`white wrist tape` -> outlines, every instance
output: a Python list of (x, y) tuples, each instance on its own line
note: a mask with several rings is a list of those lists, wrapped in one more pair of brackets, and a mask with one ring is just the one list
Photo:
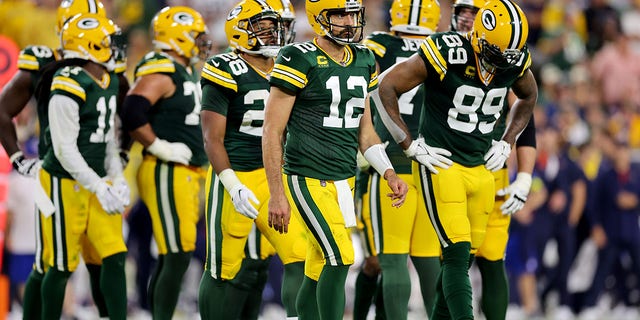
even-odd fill
[(384, 173), (389, 169), (393, 170), (393, 166), (390, 161), (385, 151), (385, 146), (382, 144), (374, 144), (367, 149), (364, 153), (364, 157), (370, 164), (380, 175), (384, 177)]
[(221, 182), (227, 191), (230, 192), (237, 185), (238, 185), (242, 184), (240, 180), (238, 178), (233, 169), (229, 168), (222, 170), (218, 175), (218, 176)]
[(19, 151), (15, 152), (15, 153), (11, 155), (9, 159), (12, 164), (18, 157), (23, 156), (23, 152), (22, 151)]

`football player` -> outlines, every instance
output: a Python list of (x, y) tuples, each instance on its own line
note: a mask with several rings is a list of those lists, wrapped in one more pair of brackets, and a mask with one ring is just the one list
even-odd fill
[[(398, 174), (409, 186), (409, 191), (404, 205), (399, 210), (389, 206), (389, 200), (385, 196), (390, 191), (377, 173), (372, 171), (367, 190), (363, 197), (362, 216), (366, 231), (368, 247), (373, 249), (365, 263), (359, 276), (360, 284), (368, 281), (372, 283), (377, 280), (377, 273), (370, 271), (382, 270), (381, 280), (385, 314), (387, 319), (406, 319), (411, 287), (406, 257), (410, 256), (419, 276), (424, 305), (428, 315), (431, 311), (435, 294), (435, 282), (440, 266), (440, 246), (433, 228), (428, 218), (425, 205), (418, 193), (411, 172), (411, 160), (406, 157), (398, 144), (394, 143), (381, 118), (374, 116), (374, 125), (381, 140), (391, 142), (386, 148), (386, 152)], [(425, 37), (434, 33), (440, 19), (440, 7), (436, 0), (394, 0), (390, 7), (391, 25), (390, 32), (375, 32), (362, 42), (375, 54), (379, 71), (384, 71), (396, 63), (407, 59), (416, 52)], [(401, 114), (413, 137), (417, 135), (424, 94), (423, 86), (418, 86), (399, 97)], [(369, 298), (366, 308), (358, 309), (368, 311)], [(368, 290), (369, 296), (376, 290)], [(361, 290), (355, 294), (364, 294)]]
[[(503, 167), (517, 136), (528, 124), (537, 96), (537, 87), (530, 69), (531, 59), (525, 43), (528, 35), (528, 25), (525, 15), (519, 7), (509, 0), (492, 0), (483, 5), (475, 18), (472, 31), (463, 35), (454, 31), (432, 35), (423, 42), (417, 54), (383, 73), (378, 96), (390, 121), (384, 122), (395, 140), (403, 147), (407, 156), (415, 160), (413, 173), (442, 247), (443, 262), (437, 285), (433, 316), (437, 318), (472, 319), (473, 315), (468, 267), (471, 256), (484, 241), (488, 217), (494, 206), (495, 184), (492, 171)], [(400, 115), (397, 96), (408, 91), (420, 83), (424, 83), (425, 98), (418, 137), (414, 140)], [(499, 141), (493, 141), (495, 127), (500, 117), (510, 109), (511, 119)], [(507, 98), (510, 87), (518, 99), (510, 107)]]
[(127, 307), (124, 262), (127, 250), (122, 233), (122, 213), (129, 202), (129, 190), (122, 173), (122, 167), (114, 128), (119, 87), (118, 78), (115, 72), (115, 36), (121, 31), (112, 21), (99, 14), (81, 14), (73, 17), (62, 27), (61, 38), (64, 59), (44, 70), (36, 91), (38, 101), (48, 101), (48, 127), (51, 147), (47, 149), (39, 176), (43, 188), (56, 209), (43, 225), (44, 242), (51, 244), (52, 251), (46, 258), (49, 267), (42, 282), (42, 293), (46, 292), (47, 299), (42, 300), (42, 319), (60, 319), (67, 280), (78, 265), (82, 239), (86, 236), (102, 262), (100, 278), (100, 288), (103, 293), (109, 319), (126, 319)]
[(199, 218), (200, 200), (200, 183), (204, 176), (203, 166), (208, 165), (204, 150), (200, 120), (200, 88), (197, 83), (199, 74), (193, 64), (208, 57), (211, 43), (207, 38), (207, 28), (201, 15), (191, 8), (182, 6), (162, 8), (151, 21), (151, 28), (155, 50), (144, 56), (135, 69), (135, 81), (124, 101), (122, 117), (124, 129), (130, 132), (131, 136), (144, 146), (144, 157), (137, 174), (137, 179), (140, 196), (150, 211), (154, 236), (160, 255), (149, 286), (150, 305), (154, 319), (171, 319), (178, 299), (183, 277), (195, 248), (197, 222)]
[[(265, 171), (262, 161), (261, 143), (264, 114), (264, 104), (269, 93), (269, 77), (274, 65), (274, 58), (286, 40), (283, 19), (269, 3), (261, 0), (246, 0), (238, 3), (228, 14), (225, 27), (226, 35), (233, 52), (216, 55), (207, 61), (202, 72), (202, 124), (206, 150), (211, 163), (206, 184), (207, 259), (200, 287), (199, 305), (202, 319), (257, 319), (270, 256), (274, 247), (284, 265), (282, 299), (288, 317), (296, 317), (295, 299), (304, 275), (304, 260), (306, 256), (306, 242), (304, 230), (299, 222), (292, 223), (289, 234), (283, 235), (268, 227), (267, 205), (269, 197)], [(269, 241), (264, 244), (261, 234)]]
[[(494, 175), (496, 193), (494, 209), (490, 214), (487, 225), (485, 240), (476, 252), (476, 262), (482, 278), (482, 295), (481, 306), (483, 314), (489, 319), (505, 319), (509, 300), (509, 286), (504, 261), (511, 215), (520, 210), (526, 201), (531, 185), (532, 180), (531, 175), (535, 166), (536, 152), (536, 141), (533, 115), (523, 132), (516, 141), (516, 149), (518, 173), (513, 183), (509, 184), (509, 173), (506, 167), (496, 168)], [(453, 6), (451, 22), (451, 29), (462, 34), (471, 31), (476, 14), (485, 1), (481, 0), (456, 0)], [(506, 115), (504, 115), (494, 130), (494, 140), (500, 141), (506, 127)]]
[[(367, 93), (377, 87), (377, 76), (375, 59), (371, 51), (357, 44), (363, 37), (364, 9), (360, 0), (334, 1), (306, 0), (307, 19), (317, 36), (313, 40), (289, 45), (280, 50), (270, 81), (271, 89), (266, 105), (262, 146), (263, 156), (271, 197), (269, 201), (269, 225), (281, 233), (288, 233), (291, 215), (303, 222), (307, 235), (307, 256), (305, 262), (305, 277), (296, 302), (297, 315), (302, 318), (339, 319), (343, 317), (345, 301), (344, 286), (349, 266), (354, 263), (354, 250), (349, 229), (356, 224), (351, 186), (356, 164), (358, 146), (368, 161), (387, 182), (390, 188), (391, 206), (401, 206), (405, 199), (407, 186), (396, 174), (373, 127)], [(284, 148), (283, 144), (285, 128), (287, 132)]]
[[(26, 107), (28, 102), (35, 92), (35, 88), (41, 76), (43, 70), (63, 57), (61, 48), (53, 48), (35, 45), (24, 48), (20, 53), (18, 63), (18, 71), (0, 93), (0, 141), (11, 158), (13, 166), (19, 173), (31, 176), (37, 176), (37, 159), (26, 159), (18, 146), (15, 127), (11, 119)], [(41, 305), (41, 293), (40, 289), (43, 277), (47, 267), (45, 262), (50, 252), (49, 246), (43, 242), (42, 231), (42, 224), (45, 218), (37, 212), (38, 216), (36, 220), (36, 249), (34, 265), (26, 283), (23, 304), (23, 318), (28, 319), (40, 319)], [(57, 12), (57, 23), (55, 28), (58, 38), (62, 30), (64, 23), (74, 16), (81, 13), (95, 13), (106, 17), (106, 12), (102, 3), (96, 0), (72, 1), (66, 0), (61, 2)], [(84, 239), (82, 253), (85, 264), (89, 272), (94, 302), (98, 308), (100, 317), (104, 317), (108, 315), (99, 287), (101, 262), (90, 243)], [(38, 117), (40, 132), (38, 150), (38, 157), (41, 161), (50, 146), (50, 139), (48, 135), (48, 117), (47, 110), (48, 100), (44, 101), (36, 101), (38, 105)], [(123, 75), (125, 63), (123, 50), (117, 50), (120, 57), (116, 70), (121, 88), (119, 93), (125, 93), (128, 89), (128, 83)]]

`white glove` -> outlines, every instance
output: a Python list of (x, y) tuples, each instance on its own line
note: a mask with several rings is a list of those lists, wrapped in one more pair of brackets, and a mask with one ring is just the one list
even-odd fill
[(117, 191), (114, 186), (112, 186), (101, 180), (95, 188), (96, 192), (95, 193), (103, 209), (109, 214), (113, 214), (122, 213), (124, 210), (124, 204)]
[(127, 183), (125, 178), (121, 176), (117, 177), (113, 180), (113, 188), (116, 192), (122, 202), (124, 206), (128, 206), (130, 203), (130, 189)]
[(179, 142), (169, 142), (160, 138), (156, 138), (153, 143), (145, 149), (163, 161), (172, 162), (188, 165), (190, 160), (192, 156), (192, 152), (186, 144)]
[(230, 195), (236, 211), (245, 216), (252, 219), (256, 219), (259, 213), (255, 207), (250, 203), (252, 202), (259, 206), (260, 203), (254, 193), (239, 180), (234, 170), (228, 168), (221, 171), (218, 175), (218, 177), (223, 185)]
[(531, 174), (525, 172), (521, 172), (517, 174), (515, 181), (505, 188), (496, 191), (498, 196), (504, 196), (509, 195), (510, 197), (504, 202), (500, 208), (503, 215), (513, 214), (522, 209), (526, 201), (532, 182)]
[(438, 174), (436, 167), (447, 169), (453, 164), (452, 160), (448, 158), (453, 154), (449, 151), (442, 148), (432, 147), (426, 144), (424, 138), (420, 137), (412, 142), (408, 149), (404, 150), (406, 156), (415, 160), (428, 168), (431, 173)]
[(14, 169), (20, 174), (24, 176), (31, 177), (35, 177), (38, 172), (40, 168), (39, 158), (25, 158), (22, 151), (18, 151), (11, 155), (10, 160)]
[(502, 140), (498, 141), (492, 140), (492, 145), (484, 157), (486, 170), (487, 169), (490, 171), (494, 172), (504, 167), (505, 162), (509, 157), (511, 151), (511, 147), (506, 141)]
[(255, 207), (250, 203), (252, 202), (259, 206), (260, 203), (257, 198), (251, 190), (242, 184), (236, 184), (229, 192), (236, 211), (247, 217), (252, 219), (256, 219), (259, 213)]

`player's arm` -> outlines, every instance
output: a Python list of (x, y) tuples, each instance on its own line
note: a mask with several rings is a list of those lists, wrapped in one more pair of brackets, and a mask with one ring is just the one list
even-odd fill
[(262, 145), (263, 153), (263, 161), (267, 177), (268, 184), (271, 197), (269, 201), (269, 226), (282, 233), (288, 232), (288, 226), (290, 215), (290, 208), (284, 192), (284, 187), (282, 179), (281, 165), (283, 154), (283, 144), (285, 128), (291, 114), (296, 97), (297, 96), (272, 85), (270, 91), (265, 107), (265, 117), (263, 127)]
[(18, 145), (15, 126), (12, 119), (23, 110), (33, 94), (33, 89), (31, 86), (31, 73), (23, 70), (19, 70), (4, 87), (0, 95), (0, 141), (8, 155), (13, 155), (20, 150)]
[(365, 100), (365, 110), (360, 122), (358, 141), (360, 150), (366, 159), (370, 164), (387, 182), (393, 192), (387, 195), (394, 201), (392, 205), (397, 208), (404, 203), (408, 187), (404, 181), (398, 177), (385, 151), (385, 145), (382, 144), (380, 139), (376, 132), (371, 119), (370, 101), (367, 97)]
[(512, 86), (512, 89), (517, 98), (513, 105), (511, 107), (509, 113), (511, 119), (502, 139), (510, 145), (514, 145), (519, 134), (524, 130), (531, 118), (537, 100), (538, 90), (534, 77), (531, 71), (527, 70), (521, 77), (516, 80)]
[(381, 119), (396, 141), (403, 149), (407, 149), (412, 142), (412, 138), (408, 128), (401, 117), (398, 103), (398, 97), (423, 82), (427, 77), (427, 69), (420, 55), (414, 54), (409, 59), (394, 65), (379, 76), (380, 80), (377, 92), (373, 91), (371, 94), (381, 118)]
[[(208, 110), (201, 110), (201, 119), (205, 149), (209, 160), (216, 174), (219, 174), (223, 171), (231, 168), (228, 154), (224, 145), (224, 140), (226, 128), (226, 116), (216, 112)], [(203, 97), (206, 96), (206, 88), (203, 92)]]
[(123, 123), (125, 128), (131, 133), (132, 137), (146, 147), (152, 144), (157, 137), (150, 125), (147, 115), (153, 105), (155, 105), (161, 98), (169, 97), (174, 93), (176, 89), (175, 85), (169, 76), (161, 73), (153, 73), (142, 76), (135, 81), (124, 100), (123, 105)]

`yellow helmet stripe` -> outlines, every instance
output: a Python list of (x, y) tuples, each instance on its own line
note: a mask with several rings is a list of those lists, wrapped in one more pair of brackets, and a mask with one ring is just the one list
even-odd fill
[(510, 0), (501, 0), (504, 4), (511, 18), (512, 24), (512, 31), (508, 48), (511, 49), (518, 49), (520, 44), (523, 40), (521, 36), (522, 36), (522, 24), (523, 22), (517, 9)]
[(270, 7), (266, 1), (262, 0), (254, 0), (257, 4), (261, 6), (262, 10), (270, 9)]

